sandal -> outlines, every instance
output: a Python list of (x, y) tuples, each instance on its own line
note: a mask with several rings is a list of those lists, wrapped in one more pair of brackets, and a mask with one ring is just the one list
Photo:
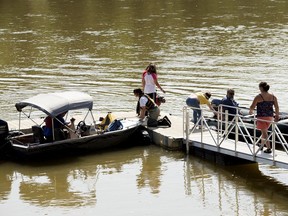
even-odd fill
[(257, 143), (256, 145), (261, 149), (259, 150), (263, 150), (263, 146), (261, 144)]
[(271, 148), (268, 149), (268, 148), (263, 152), (266, 153), (272, 153)]

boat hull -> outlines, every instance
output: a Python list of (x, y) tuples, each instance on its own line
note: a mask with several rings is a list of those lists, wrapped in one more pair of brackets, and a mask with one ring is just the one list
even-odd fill
[[(103, 133), (104, 134), (97, 134), (73, 139), (57, 141), (49, 143), (41, 143), (30, 144), (29, 146), (25, 146), (14, 143), (11, 143), (10, 147), (9, 156), (15, 158), (21, 158), (25, 157), (31, 158), (39, 156), (48, 156), (55, 155), (59, 154), (63, 156), (66, 154), (77, 153), (88, 153), (111, 148), (122, 148), (127, 147), (133, 145), (136, 141), (137, 134), (140, 134), (140, 130), (144, 128), (138, 125), (137, 126), (116, 131)], [(140, 140), (141, 138), (139, 135), (138, 137)]]

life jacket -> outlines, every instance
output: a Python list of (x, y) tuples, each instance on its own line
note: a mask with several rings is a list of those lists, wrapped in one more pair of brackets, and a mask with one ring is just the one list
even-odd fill
[(115, 120), (117, 118), (110, 112), (108, 112), (108, 114), (106, 116), (101, 122), (98, 126), (100, 129), (105, 130), (108, 128), (109, 124)]
[(149, 110), (155, 108), (157, 106), (153, 100), (154, 99), (151, 99), (148, 95), (144, 94), (143, 96), (147, 98), (148, 100), (145, 105), (147, 110)]

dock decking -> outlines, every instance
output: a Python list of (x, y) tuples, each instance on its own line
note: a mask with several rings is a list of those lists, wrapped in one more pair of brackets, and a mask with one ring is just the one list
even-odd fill
[[(217, 132), (206, 128), (202, 130), (199, 129), (194, 131), (193, 133), (190, 133), (188, 139), (185, 138), (183, 121), (183, 117), (173, 116), (167, 115), (172, 123), (171, 128), (148, 128), (148, 129), (152, 135), (152, 139), (155, 144), (161, 146), (165, 148), (174, 150), (185, 149), (186, 142), (189, 146), (189, 149), (197, 148), (205, 151), (214, 152), (216, 157), (216, 155), (221, 155), (233, 157), (235, 162), (235, 159), (244, 160), (252, 162), (267, 164), (282, 168), (288, 169), (288, 154), (284, 151), (275, 149), (271, 154), (264, 153), (262, 149), (261, 151), (258, 146), (243, 142), (230, 139), (224, 139), (221, 143), (217, 143)], [(211, 154), (207, 157), (211, 158)]]

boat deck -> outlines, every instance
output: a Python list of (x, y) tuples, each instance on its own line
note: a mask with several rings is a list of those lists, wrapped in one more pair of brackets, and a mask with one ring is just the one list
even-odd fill
[[(8, 120), (9, 130), (19, 130), (19, 129), (27, 131), (31, 130), (31, 127), (34, 125), (39, 124), (39, 125), (43, 123), (44, 119), (45, 118), (40, 118), (36, 119), (32, 119), (34, 120), (32, 121), (29, 119), (21, 119), (21, 124), (19, 127), (19, 120), (15, 120), (9, 121)], [(131, 112), (116, 112), (118, 113), (113, 113), (117, 119), (128, 118), (136, 118), (136, 114)], [(75, 125), (77, 125), (78, 121), (77, 123), (78, 118), (79, 120), (83, 119), (84, 116), (82, 115), (77, 115), (72, 117), (76, 119), (75, 121)], [(103, 118), (108, 114), (106, 113), (100, 113), (99, 116), (94, 116), (95, 120), (98, 121), (99, 117), (103, 117)]]

